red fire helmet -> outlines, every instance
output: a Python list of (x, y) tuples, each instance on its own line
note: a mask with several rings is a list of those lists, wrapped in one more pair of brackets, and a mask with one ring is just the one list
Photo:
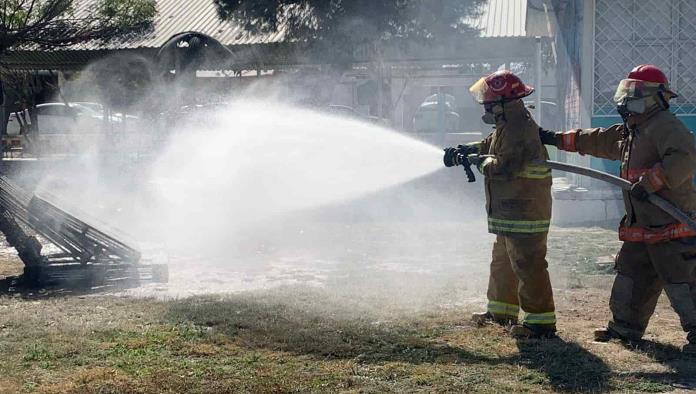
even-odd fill
[(480, 79), (474, 84), (469, 89), (475, 100), (481, 104), (486, 104), (496, 102), (504, 102), (522, 98), (528, 96), (534, 92), (533, 86), (526, 85), (515, 74), (508, 70), (502, 70)]
[(664, 72), (654, 65), (646, 64), (648, 65), (641, 65), (634, 67), (628, 75), (627, 79), (637, 80), (653, 84), (658, 84), (663, 91), (669, 94), (673, 97), (677, 97), (676, 93), (670, 89), (668, 79)]

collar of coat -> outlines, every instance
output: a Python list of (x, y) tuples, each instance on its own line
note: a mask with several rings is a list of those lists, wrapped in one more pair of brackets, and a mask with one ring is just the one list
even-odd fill
[(637, 127), (645, 123), (659, 113), (667, 110), (658, 104), (654, 104), (656, 105), (651, 106), (647, 111), (641, 114), (628, 117), (627, 125), (631, 128)]
[(529, 114), (523, 102), (520, 98), (509, 102), (506, 102), (503, 106), (503, 116), (497, 117), (496, 125), (501, 126), (509, 122), (520, 121), (528, 118)]

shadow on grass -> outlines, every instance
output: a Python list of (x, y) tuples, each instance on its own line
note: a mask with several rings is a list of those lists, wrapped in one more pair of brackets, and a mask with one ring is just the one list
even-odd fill
[(20, 275), (0, 278), (0, 295), (18, 296), (28, 299), (38, 299), (55, 297), (76, 296), (118, 291), (140, 286), (138, 282), (132, 280), (114, 281), (104, 284), (95, 287), (92, 283), (80, 281), (70, 281), (56, 282), (52, 284), (40, 285), (33, 281), (28, 279), (24, 274)]
[(479, 355), (442, 343), (436, 343), (432, 339), (433, 334), (401, 324), (376, 324), (375, 319), (356, 313), (338, 316), (341, 309), (335, 304), (331, 305), (323, 304), (321, 299), (300, 305), (289, 305), (291, 301), (238, 298), (220, 300), (195, 298), (183, 300), (173, 304), (168, 313), (170, 319), (211, 327), (219, 333), (235, 338), (249, 348), (260, 348), (297, 354), (306, 354), (328, 359), (353, 359), (365, 363), (385, 361), (396, 361), (414, 364), (440, 362), (482, 362), (496, 364), (504, 361)]
[(683, 389), (696, 390), (696, 356), (684, 355), (678, 347), (649, 340), (644, 340), (637, 343), (630, 343), (622, 342), (621, 344), (629, 350), (642, 352), (654, 360), (669, 367), (671, 371), (665, 372), (648, 372), (638, 373), (633, 376)]
[(540, 372), (544, 374), (555, 391), (562, 392), (605, 392), (611, 389), (609, 381), (612, 375), (611, 370), (602, 359), (594, 355), (574, 342), (568, 342), (560, 338), (545, 340), (521, 340), (517, 342), (519, 352), (518, 363)]
[(252, 349), (260, 348), (297, 354), (312, 355), (322, 358), (353, 359), (360, 363), (400, 362), (412, 364), (438, 363), (447, 364), (482, 364), (493, 367), (500, 365), (524, 366), (537, 371), (543, 376), (542, 384), (547, 381), (557, 392), (602, 392), (611, 390), (609, 380), (613, 374), (603, 360), (574, 343), (558, 339), (543, 341), (518, 341), (519, 354), (509, 356), (497, 356), (489, 353), (457, 347), (439, 340), (438, 328), (419, 328), (412, 322), (404, 322), (377, 324), (374, 316), (357, 312), (350, 316), (338, 316), (341, 307), (328, 301), (312, 306), (302, 301), (297, 305), (287, 305), (294, 302), (294, 297), (289, 297), (284, 301), (239, 296), (239, 298), (213, 299), (186, 299), (173, 304), (169, 312), (169, 318), (179, 322), (184, 321), (211, 327), (216, 331), (230, 337)]

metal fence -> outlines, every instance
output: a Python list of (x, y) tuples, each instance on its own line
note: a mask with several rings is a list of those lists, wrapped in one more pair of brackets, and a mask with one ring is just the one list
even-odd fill
[(594, 77), (593, 116), (615, 116), (615, 106), (612, 100), (617, 85), (633, 66), (640, 64), (653, 64), (665, 71), (673, 87), (681, 96), (673, 101), (672, 110), (678, 114), (696, 114), (696, 0), (595, 0)]

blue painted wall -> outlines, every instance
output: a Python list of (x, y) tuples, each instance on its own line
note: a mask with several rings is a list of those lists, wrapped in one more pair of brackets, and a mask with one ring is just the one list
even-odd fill
[[(592, 157), (591, 160), (591, 166), (596, 169), (614, 174), (619, 176), (619, 168), (620, 166), (618, 161), (609, 161)], [(618, 115), (615, 117), (593, 117), (591, 121), (593, 127), (608, 127), (614, 124), (623, 122)], [(687, 116), (683, 115), (677, 115), (678, 118), (683, 121), (690, 130), (694, 133), (696, 133), (696, 116), (694, 115)]]

